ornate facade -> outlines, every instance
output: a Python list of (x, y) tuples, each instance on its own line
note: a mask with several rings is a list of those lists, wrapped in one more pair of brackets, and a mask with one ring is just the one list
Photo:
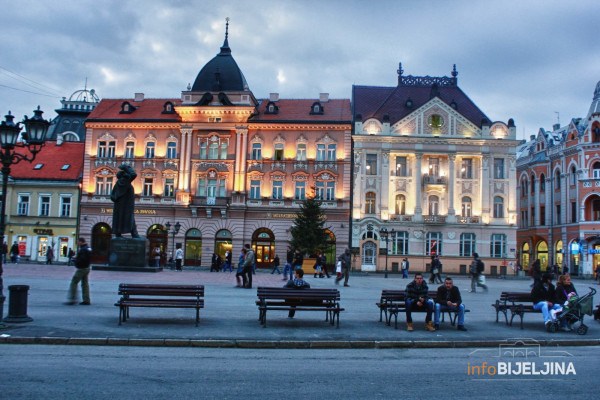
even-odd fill
[(519, 261), (524, 270), (528, 270), (535, 259), (539, 259), (544, 270), (550, 265), (566, 266), (572, 275), (591, 275), (600, 261), (600, 194), (600, 82), (595, 89), (591, 105), (585, 118), (574, 118), (565, 126), (555, 125), (552, 131), (540, 129), (537, 135), (532, 135), (529, 141), (521, 144), (518, 149), (517, 170), (519, 210), (518, 250)]
[(445, 272), (466, 272), (475, 251), (485, 260), (488, 273), (505, 274), (510, 261), (515, 258), (517, 213), (516, 192), (516, 129), (513, 121), (492, 123), (458, 87), (456, 67), (452, 72), (452, 77), (428, 77), (404, 76), (400, 64), (397, 87), (354, 86), (352, 98), (354, 119), (353, 132), (354, 153), (353, 172), (352, 246), (356, 255), (355, 268), (370, 271), (386, 269), (386, 258), (391, 271), (396, 271), (402, 259), (407, 256), (413, 271), (426, 269), (431, 255), (440, 255)]
[[(251, 243), (256, 250), (259, 267), (268, 266), (276, 253), (284, 261), (290, 229), (301, 201), (315, 189), (326, 211), (331, 240), (323, 245), (332, 264), (336, 254), (348, 245), (350, 197), (351, 123), (350, 103), (348, 99), (336, 100), (325, 94), (313, 99), (281, 99), (274, 92), (269, 99), (257, 100), (232, 56), (227, 34), (220, 53), (203, 67), (193, 84), (183, 91), (180, 98), (164, 99), (146, 99), (140, 92), (132, 99), (102, 100), (88, 118), (84, 167), (81, 231), (91, 242), (95, 262), (105, 262), (108, 255), (108, 241), (110, 237), (112, 205), (110, 193), (118, 167), (124, 163), (132, 166), (139, 176), (134, 182), (136, 194), (136, 221), (139, 233), (149, 238), (151, 250), (158, 246), (169, 256), (176, 242), (184, 245), (186, 265), (209, 265), (213, 252), (222, 255), (231, 248), (236, 258), (244, 243)], [(180, 230), (167, 230), (167, 221), (172, 228), (178, 221)]]

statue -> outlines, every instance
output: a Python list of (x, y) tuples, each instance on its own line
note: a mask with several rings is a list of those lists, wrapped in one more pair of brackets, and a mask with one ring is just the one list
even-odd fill
[(111, 199), (114, 203), (112, 230), (116, 237), (121, 237), (125, 233), (131, 233), (132, 238), (139, 238), (134, 219), (134, 201), (135, 197), (132, 182), (137, 176), (136, 172), (128, 165), (123, 164), (119, 166), (120, 171), (116, 174), (117, 180), (112, 190)]

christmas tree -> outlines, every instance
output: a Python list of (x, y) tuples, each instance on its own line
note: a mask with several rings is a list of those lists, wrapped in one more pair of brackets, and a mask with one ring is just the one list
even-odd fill
[(326, 232), (329, 228), (325, 226), (326, 221), (326, 217), (321, 207), (321, 201), (312, 196), (304, 200), (301, 205), (293, 226), (291, 229), (291, 234), (292, 238), (289, 245), (294, 249), (299, 249), (301, 253), (312, 257), (316, 255), (320, 250), (324, 250), (329, 236)]

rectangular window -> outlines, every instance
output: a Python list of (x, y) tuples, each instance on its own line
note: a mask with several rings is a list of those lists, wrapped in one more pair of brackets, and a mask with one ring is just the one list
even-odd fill
[(577, 222), (577, 203), (575, 202), (571, 202), (571, 223), (573, 223)]
[(107, 153), (107, 142), (105, 141), (100, 141), (98, 142), (97, 157), (100, 158), (105, 158)]
[(39, 210), (39, 216), (49, 216), (50, 214), (50, 201), (51, 197), (49, 196), (40, 196), (39, 201), (40, 201)]
[(506, 257), (506, 236), (503, 234), (491, 234), (490, 252), (490, 256), (494, 258), (501, 258)]
[(306, 161), (306, 144), (305, 144), (302, 143), (297, 145), (297, 149), (296, 158), (297, 161)]
[(284, 151), (283, 144), (277, 144), (275, 145), (274, 156), (274, 160), (278, 161), (282, 161), (284, 157)]
[(465, 257), (472, 257), (472, 255), (475, 250), (475, 234), (471, 233), (463, 233), (460, 237), (460, 256)]
[(208, 159), (209, 159), (213, 160), (218, 159), (219, 153), (219, 147), (218, 143), (214, 142), (210, 144), (208, 150)]
[(223, 141), (221, 144), (221, 153), (220, 158), (224, 160), (226, 160), (228, 155), (228, 143), (227, 141)]
[(60, 216), (63, 217), (70, 217), (71, 215), (71, 197), (63, 196), (61, 197), (60, 210)]
[(556, 223), (559, 224), (561, 223), (561, 205), (556, 205)]
[(317, 156), (316, 160), (319, 161), (325, 161), (326, 159), (326, 146), (323, 144), (318, 144), (317, 147)]
[(463, 160), (462, 158), (461, 174), (461, 178), (466, 179), (472, 179), (472, 159), (468, 158), (464, 158)]
[(114, 158), (115, 156), (115, 152), (116, 142), (114, 141), (109, 141), (107, 147), (107, 157), (110, 158)]
[(399, 255), (408, 255), (408, 232), (401, 231), (396, 233), (395, 239), (392, 239), (392, 254)]
[(295, 186), (295, 199), (298, 200), (304, 200), (306, 197), (306, 182), (304, 181), (296, 181)]
[(173, 197), (174, 195), (174, 178), (168, 178), (165, 180), (164, 191), (164, 197)]
[(260, 143), (253, 143), (252, 146), (252, 152), (251, 159), (254, 160), (262, 160), (261, 145)]
[(540, 206), (540, 226), (544, 226), (546, 225), (545, 216), (545, 206)]
[(95, 194), (100, 195), (110, 195), (112, 190), (112, 187), (113, 177), (96, 177), (96, 189)]
[(368, 175), (377, 175), (377, 154), (367, 154), (366, 157), (366, 169), (365, 174)]
[(177, 146), (175, 142), (169, 142), (167, 146), (167, 153), (166, 158), (169, 159), (176, 159), (177, 157), (177, 150), (176, 146)]
[(504, 179), (505, 175), (504, 170), (504, 159), (502, 158), (494, 158), (494, 169), (493, 173), (494, 179)]
[(135, 150), (134, 142), (127, 142), (126, 145), (125, 149), (124, 158), (125, 158), (129, 159), (134, 158), (134, 148)]
[(536, 226), (535, 221), (535, 207), (531, 207), (531, 226)]
[(435, 177), (439, 176), (440, 169), (439, 168), (439, 158), (430, 157), (429, 160), (429, 175)]
[(442, 233), (438, 232), (428, 232), (426, 239), (426, 255), (430, 256), (433, 255), (442, 255)]
[(29, 211), (29, 203), (30, 199), (29, 195), (19, 195), (19, 199), (18, 203), (17, 214), (21, 216), (27, 216)]
[(407, 167), (407, 157), (403, 156), (397, 156), (396, 159), (396, 165), (395, 176), (402, 177), (406, 177), (408, 172)]
[(149, 142), (146, 144), (146, 148), (145, 157), (149, 159), (154, 158), (155, 154), (155, 143), (153, 142)]
[(217, 184), (217, 180), (215, 179), (210, 179), (208, 180), (207, 193), (207, 197), (212, 198), (216, 197)]
[(144, 178), (143, 189), (143, 196), (152, 196), (153, 183), (153, 179), (151, 178)]
[(221, 197), (225, 197), (226, 195), (226, 180), (224, 179), (219, 179), (218, 186), (218, 196)]
[(320, 200), (324, 200), (325, 198), (325, 182), (323, 181), (317, 181), (316, 184), (316, 198)]
[(200, 142), (200, 159), (206, 159), (207, 157), (207, 146), (206, 142), (202, 142), (201, 144)]
[(335, 182), (333, 181), (331, 181), (326, 183), (326, 188), (325, 199), (329, 201), (333, 201), (335, 198)]
[(251, 180), (250, 189), (250, 198), (253, 199), (259, 199), (260, 197), (260, 185), (261, 181), (259, 180)]
[(198, 180), (197, 195), (200, 197), (204, 197), (206, 194), (206, 180), (204, 179), (200, 179)]
[(272, 195), (273, 199), (281, 199), (283, 198), (282, 191), (283, 185), (283, 181), (273, 181), (273, 191)]
[(330, 161), (335, 161), (336, 159), (336, 144), (330, 144), (328, 145), (327, 146), (327, 160)]

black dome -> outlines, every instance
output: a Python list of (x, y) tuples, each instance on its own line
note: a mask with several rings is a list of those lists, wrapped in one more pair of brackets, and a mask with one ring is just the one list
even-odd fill
[(207, 63), (198, 74), (192, 88), (193, 92), (216, 91), (241, 91), (248, 90), (247, 83), (243, 74), (231, 54), (231, 50), (229, 47), (227, 37), (226, 37), (220, 53)]

